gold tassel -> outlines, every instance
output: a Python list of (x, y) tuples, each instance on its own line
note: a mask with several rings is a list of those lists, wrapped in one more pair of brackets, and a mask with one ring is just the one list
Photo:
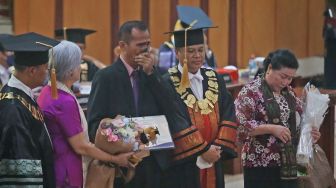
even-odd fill
[(50, 48), (51, 50), (50, 64), (51, 70), (50, 76), (51, 82), (51, 87), (52, 97), (53, 99), (57, 99), (58, 97), (56, 78), (56, 72), (55, 68), (54, 57), (53, 46), (40, 42), (35, 42), (38, 44), (46, 46)]
[(185, 37), (184, 42), (185, 43), (184, 48), (184, 53), (183, 66), (183, 70), (182, 72), (180, 85), (178, 89), (179, 94), (181, 94), (186, 91), (186, 89), (190, 87), (190, 84), (188, 72), (188, 64), (187, 66), (188, 61), (186, 57), (187, 53), (187, 31), (192, 28), (192, 27), (197, 21), (198, 20), (194, 20), (189, 27), (184, 30)]
[(53, 48), (51, 48), (51, 54), (50, 61), (51, 71), (50, 75), (51, 74), (50, 78), (51, 80), (51, 91), (52, 97), (53, 99), (57, 99), (58, 97), (57, 84), (56, 79), (57, 81), (56, 76), (56, 72), (55, 68), (54, 55)]
[(58, 93), (56, 83), (57, 85), (56, 80), (56, 72), (54, 66), (51, 70), (51, 91), (52, 97), (53, 99), (57, 99), (58, 97)]
[(183, 92), (188, 88), (190, 87), (190, 83), (189, 79), (188, 70), (187, 60), (188, 59), (184, 58), (183, 63), (183, 69), (181, 77), (181, 80), (179, 88), (180, 91)]

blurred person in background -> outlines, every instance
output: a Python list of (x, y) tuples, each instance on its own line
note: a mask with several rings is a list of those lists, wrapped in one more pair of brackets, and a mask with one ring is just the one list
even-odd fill
[(103, 68), (106, 67), (105, 64), (100, 61), (96, 58), (85, 53), (85, 50), (87, 46), (86, 41), (86, 36), (92, 34), (96, 32), (95, 30), (80, 28), (65, 28), (61, 29), (57, 29), (55, 30), (55, 34), (56, 38), (60, 38), (66, 40), (76, 43), (78, 45), (82, 52), (81, 73), (80, 81), (92, 81), (93, 78), (95, 74), (98, 70)]
[(2, 44), (1, 41), (5, 40), (11, 37), (12, 37), (12, 35), (6, 34), (0, 34), (0, 88), (7, 83), (10, 77), (11, 73), (10, 68), (8, 67), (12, 66), (8, 64), (8, 58), (9, 52), (7, 52), (7, 51)]

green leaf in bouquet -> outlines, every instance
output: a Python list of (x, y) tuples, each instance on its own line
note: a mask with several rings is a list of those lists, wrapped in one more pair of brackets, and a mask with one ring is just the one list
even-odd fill
[(308, 170), (306, 166), (302, 165), (298, 165), (297, 168), (297, 176), (299, 177), (304, 176), (308, 176)]

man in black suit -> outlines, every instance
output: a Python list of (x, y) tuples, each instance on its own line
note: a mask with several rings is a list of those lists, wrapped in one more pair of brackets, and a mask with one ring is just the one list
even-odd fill
[[(150, 48), (150, 35), (147, 26), (141, 21), (128, 21), (121, 26), (119, 32), (119, 44), (121, 51), (119, 58), (112, 65), (98, 71), (93, 79), (92, 88), (88, 103), (88, 113), (89, 131), (90, 139), (93, 141), (100, 121), (105, 117), (113, 118), (117, 115), (123, 115), (129, 117), (162, 115), (163, 111), (159, 106), (154, 93), (151, 82), (157, 78), (155, 77), (160, 75), (153, 69), (154, 65), (154, 59), (147, 50)], [(160, 187), (160, 179), (162, 169), (166, 168), (168, 156), (165, 150), (156, 152), (151, 152), (151, 156), (147, 157), (137, 166), (135, 176), (131, 182), (125, 186), (129, 187), (156, 188)]]

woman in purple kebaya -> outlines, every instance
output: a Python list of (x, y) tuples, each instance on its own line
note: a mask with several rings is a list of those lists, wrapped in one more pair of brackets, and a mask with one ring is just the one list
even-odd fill
[(74, 43), (67, 41), (63, 41), (53, 49), (54, 53), (54, 63), (56, 71), (58, 98), (53, 100), (51, 93), (51, 88), (50, 83), (43, 88), (38, 99), (38, 103), (43, 112), (45, 121), (53, 144), (55, 168), (56, 182), (57, 187), (74, 187), (78, 188), (84, 186), (85, 173), (88, 157), (94, 158), (103, 161), (112, 162), (120, 166), (127, 166), (129, 156), (133, 153), (128, 153), (117, 155), (111, 155), (102, 151), (89, 142), (87, 130), (87, 124), (84, 113), (70, 88), (74, 83), (80, 79), (80, 74), (81, 52), (78, 46)]

